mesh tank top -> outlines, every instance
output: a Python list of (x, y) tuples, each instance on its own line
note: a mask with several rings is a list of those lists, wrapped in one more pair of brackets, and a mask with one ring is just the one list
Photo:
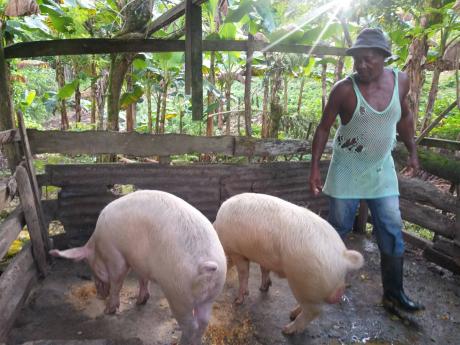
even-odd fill
[(400, 119), (401, 113), (398, 85), (398, 71), (393, 69), (394, 77), (394, 88), (392, 97), (388, 106), (384, 111), (378, 112), (370, 106), (362, 95), (355, 80), (355, 74), (349, 77), (352, 81), (357, 100), (356, 108), (351, 119), (346, 125), (341, 123), (333, 142), (333, 155), (323, 190), (325, 194), (336, 198), (357, 199), (368, 199), (399, 195), (398, 182), (391, 151), (396, 143), (396, 126)]

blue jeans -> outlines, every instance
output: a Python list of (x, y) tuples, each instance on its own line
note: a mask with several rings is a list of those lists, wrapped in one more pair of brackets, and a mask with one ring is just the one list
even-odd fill
[[(399, 206), (399, 196), (390, 196), (381, 198), (365, 200), (371, 212), (373, 227), (373, 231), (376, 237), (380, 251), (387, 255), (396, 256), (402, 256), (404, 252), (404, 243), (402, 233), (402, 221)], [(329, 197), (329, 214), (328, 221), (336, 230), (343, 239), (352, 228), (360, 199), (340, 199)]]

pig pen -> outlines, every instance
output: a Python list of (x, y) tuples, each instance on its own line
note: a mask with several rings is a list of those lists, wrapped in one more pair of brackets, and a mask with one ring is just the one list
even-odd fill
[[(418, 251), (409, 247), (406, 254), (405, 290), (412, 298), (425, 302), (427, 310), (404, 320), (388, 314), (380, 304), (381, 290), (378, 249), (370, 235), (353, 235), (347, 241), (347, 245), (362, 252), (366, 261), (364, 268), (350, 276), (344, 300), (340, 304), (326, 306), (319, 318), (313, 321), (304, 333), (293, 336), (283, 336), (280, 329), (289, 321), (289, 311), (296, 305), (286, 280), (272, 276), (273, 284), (268, 293), (259, 292), (260, 274), (258, 266), (252, 263), (249, 284), (250, 293), (243, 305), (235, 306), (233, 301), (239, 291), (235, 266), (229, 270), (223, 292), (214, 304), (212, 317), (204, 338), (204, 345), (287, 344), (440, 344), (459, 344), (460, 334), (460, 277), (424, 260)], [(9, 336), (7, 344), (49, 345), (54, 344), (90, 345), (115, 344), (139, 344), (152, 345), (175, 344), (180, 337), (180, 330), (169, 309), (167, 301), (157, 286), (151, 285), (151, 297), (145, 306), (136, 306), (137, 284), (135, 277), (128, 276), (121, 293), (121, 305), (117, 314), (112, 316), (103, 314), (104, 302), (96, 298), (88, 267), (83, 263), (74, 264), (64, 260), (56, 260), (48, 277), (34, 289)]]
[[(405, 268), (405, 288), (410, 297), (425, 303), (427, 310), (416, 315), (396, 317), (387, 313), (380, 304), (381, 290), (378, 250), (370, 234), (353, 234), (347, 241), (348, 247), (361, 251), (366, 259), (364, 268), (350, 275), (346, 296), (340, 304), (326, 306), (319, 318), (313, 321), (304, 333), (293, 336), (283, 336), (280, 329), (289, 322), (289, 312), (295, 305), (295, 301), (285, 280), (272, 275), (273, 285), (268, 293), (259, 292), (260, 270), (252, 263), (249, 283), (250, 293), (244, 305), (236, 306), (232, 303), (239, 290), (235, 266), (229, 270), (224, 290), (214, 305), (212, 317), (204, 339), (205, 345), (242, 344), (345, 344), (356, 343), (379, 344), (460, 344), (460, 277), (425, 260), (418, 249), (408, 246)], [(64, 225), (65, 233), (54, 238), (54, 247), (63, 248), (77, 246), (86, 240), (92, 231), (100, 210), (124, 190), (143, 189), (160, 189), (176, 194), (192, 204), (213, 221), (220, 204), (230, 196), (247, 191), (271, 194), (295, 203), (306, 206), (323, 216), (327, 216), (327, 202), (324, 197), (312, 198), (307, 187), (308, 163), (279, 162), (270, 164), (166, 166), (151, 164), (139, 164), (59, 165), (47, 166), (45, 175), (37, 176), (41, 185), (52, 185), (60, 188), (58, 199), (45, 203), (45, 212), (49, 220), (58, 220)], [(7, 344), (49, 345), (54, 344), (74, 345), (133, 344), (175, 344), (180, 337), (180, 330), (170, 311), (166, 300), (157, 286), (151, 285), (152, 296), (145, 306), (136, 306), (137, 284), (135, 277), (129, 276), (122, 289), (120, 310), (115, 316), (103, 315), (104, 303), (96, 298), (88, 267), (83, 263), (74, 263), (58, 259), (53, 262), (49, 275), (34, 288), (8, 336)], [(325, 173), (328, 163), (323, 161), (321, 170)]]

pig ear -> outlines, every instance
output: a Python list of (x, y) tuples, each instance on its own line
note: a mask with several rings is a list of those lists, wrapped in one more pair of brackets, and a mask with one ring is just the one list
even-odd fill
[(59, 257), (69, 259), (71, 259), (75, 261), (80, 261), (88, 257), (89, 251), (85, 246), (83, 246), (62, 251), (55, 249), (49, 251), (49, 254), (55, 257)]

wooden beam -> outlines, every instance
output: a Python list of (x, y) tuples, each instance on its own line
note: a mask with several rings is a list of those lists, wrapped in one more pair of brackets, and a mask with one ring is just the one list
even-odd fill
[(203, 80), (202, 67), (203, 63), (202, 58), (202, 15), (201, 6), (194, 4), (192, 0), (186, 0), (186, 20), (185, 29), (186, 33), (185, 50), (185, 94), (191, 94), (192, 108), (192, 119), (196, 121), (202, 119), (203, 113)]
[(18, 166), (15, 173), (18, 183), (18, 187), (21, 201), (21, 205), (23, 209), (32, 245), (33, 255), (41, 276), (46, 276), (47, 272), (47, 254), (45, 251), (45, 246), (42, 234), (42, 228), (35, 204), (33, 189), (30, 183), (28, 172), (24, 167)]
[(235, 137), (235, 149), (234, 156), (273, 156), (289, 154), (303, 153), (307, 153), (311, 152), (311, 143), (307, 141), (295, 140), (288, 140), (266, 139), (261, 140), (259, 139), (244, 137)]
[(456, 214), (455, 213), (460, 206), (460, 202), (457, 201), (455, 197), (448, 193), (443, 192), (430, 183), (416, 178), (410, 178), (399, 174), (398, 177), (399, 187), (400, 193), (402, 198), (415, 202), (432, 206), (441, 210)]
[(167, 156), (176, 154), (195, 153), (216, 153), (230, 155), (234, 154), (234, 137), (229, 136), (209, 137), (201, 137), (197, 136), (173, 134), (157, 135), (136, 133), (138, 132), (125, 133), (105, 131), (67, 132), (59, 131), (40, 131), (33, 129), (27, 129), (32, 151), (34, 153), (91, 154), (122, 154), (145, 157), (154, 155)]
[(33, 195), (34, 205), (38, 218), (39, 222), (40, 230), (46, 252), (50, 249), (47, 227), (45, 225), (43, 210), (41, 204), (41, 196), (40, 189), (36, 177), (36, 173), (35, 169), (33, 165), (33, 159), (29, 141), (22, 113), (19, 109), (17, 113), (19, 128), (26, 166)]
[[(185, 40), (137, 39), (110, 39), (94, 38), (92, 39), (78, 39), (54, 40), (27, 42), (17, 43), (4, 48), (5, 59), (20, 58), (31, 58), (45, 56), (78, 55), (89, 54), (107, 54), (129, 52), (185, 52)], [(258, 41), (254, 41), (254, 51), (294, 53), (300, 54), (344, 56), (346, 49), (342, 48), (317, 45), (318, 46), (278, 44), (273, 46), (268, 43)], [(202, 44), (203, 51), (247, 51), (247, 40), (204, 40)]]
[(444, 139), (432, 138), (423, 138), (418, 144), (418, 145), (430, 147), (441, 148), (456, 151), (460, 151), (460, 141), (448, 140)]
[[(147, 31), (147, 38), (157, 31), (170, 24), (185, 14), (186, 3), (184, 0), (183, 2), (172, 8), (161, 15), (157, 18), (148, 26)], [(200, 5), (208, 0), (194, 0), (191, 2), (195, 5)]]
[(5, 255), (10, 247), (13, 241), (16, 240), (19, 234), (24, 227), (25, 222), (24, 214), (21, 207), (17, 207), (0, 225), (0, 260), (2, 260)]
[(30, 245), (26, 245), (19, 254), (14, 257), (12, 261), (8, 266), (6, 270), (0, 277), (0, 327), (0, 341), (6, 341), (6, 337), (12, 326), (22, 307), (24, 302), (28, 296), (31, 288), (37, 280), (37, 272), (32, 254)]
[(403, 219), (415, 224), (419, 225), (438, 234), (451, 239), (454, 237), (455, 229), (455, 223), (452, 219), (445, 215), (441, 214), (434, 209), (425, 206), (417, 205), (410, 201), (401, 198), (400, 201), (401, 214)]

